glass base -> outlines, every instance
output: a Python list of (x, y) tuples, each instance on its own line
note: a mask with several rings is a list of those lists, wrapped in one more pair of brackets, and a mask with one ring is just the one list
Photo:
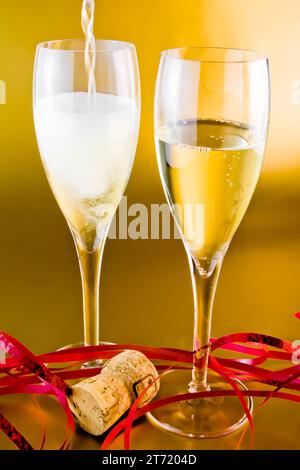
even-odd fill
[[(107, 361), (107, 359), (95, 359), (97, 360), (92, 360), (82, 364), (81, 368), (84, 369), (96, 368), (103, 367)], [(76, 348), (85, 346), (83, 342), (75, 344), (73, 344), (62, 347), (58, 349), (58, 351), (62, 351), (63, 350)], [(99, 342), (98, 345), (101, 346), (109, 345), (113, 345), (115, 343), (107, 342)]]
[[(227, 397), (205, 398), (176, 403), (154, 410), (146, 415), (152, 424), (161, 429), (188, 438), (216, 438), (225, 436), (235, 431), (248, 422), (247, 418), (239, 400), (236, 396), (225, 396)], [(170, 371), (162, 378), (160, 390), (156, 398), (158, 399), (177, 394), (187, 393), (189, 385), (191, 381), (191, 370), (186, 371)], [(218, 390), (232, 390), (232, 387), (218, 375), (210, 371), (208, 372), (208, 383), (211, 391)], [(251, 397), (244, 397), (251, 414), (253, 410), (253, 401)], [(247, 388), (242, 382), (235, 380), (241, 390), (247, 390)]]

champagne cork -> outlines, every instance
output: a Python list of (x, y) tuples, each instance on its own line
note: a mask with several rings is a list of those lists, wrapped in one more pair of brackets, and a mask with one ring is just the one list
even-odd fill
[(127, 350), (114, 357), (106, 363), (99, 375), (81, 382), (72, 387), (68, 399), (69, 405), (79, 424), (84, 430), (93, 435), (97, 436), (101, 435), (113, 425), (130, 407), (138, 396), (152, 383), (153, 385), (146, 391), (138, 406), (143, 406), (152, 400), (156, 395), (159, 389), (159, 379), (155, 381), (158, 377), (158, 373), (155, 367), (152, 363), (145, 355), (140, 352), (131, 350)]

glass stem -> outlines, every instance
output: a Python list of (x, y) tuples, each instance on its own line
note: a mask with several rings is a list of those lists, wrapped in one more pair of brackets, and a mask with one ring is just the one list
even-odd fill
[(100, 273), (101, 265), (105, 242), (103, 239), (96, 250), (92, 252), (87, 251), (78, 238), (74, 236), (79, 262), (82, 282), (83, 302), (84, 334), (84, 342), (85, 346), (95, 346), (99, 344), (99, 295)]
[(208, 390), (207, 377), (208, 360), (210, 352), (210, 346), (212, 312), (216, 288), (223, 259), (220, 259), (213, 272), (207, 277), (201, 275), (193, 258), (191, 256), (190, 264), (192, 279), (194, 299), (194, 351), (196, 351), (194, 355), (192, 375), (192, 381), (189, 385), (189, 391), (194, 392)]

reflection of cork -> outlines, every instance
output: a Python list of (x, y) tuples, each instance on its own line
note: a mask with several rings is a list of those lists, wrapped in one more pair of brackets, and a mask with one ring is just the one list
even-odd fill
[(139, 407), (151, 401), (155, 396), (159, 389), (159, 378), (154, 382), (158, 375), (156, 369), (146, 356), (140, 352), (136, 351), (128, 350), (116, 356), (106, 363), (100, 375), (86, 380), (72, 387), (68, 400), (71, 409), (82, 428), (91, 434), (96, 435), (101, 435), (115, 423), (130, 407), (136, 398), (152, 383), (154, 384), (147, 391), (141, 400)]

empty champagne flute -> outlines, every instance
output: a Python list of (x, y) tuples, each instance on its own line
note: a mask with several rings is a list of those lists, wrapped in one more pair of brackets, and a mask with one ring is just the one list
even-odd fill
[(91, 78), (86, 71), (86, 44), (84, 40), (47, 41), (37, 47), (34, 77), (34, 117), (36, 133), (40, 152), (47, 177), (57, 202), (67, 221), (74, 239), (79, 259), (82, 281), (84, 317), (84, 345), (99, 345), (99, 290), (100, 268), (105, 243), (110, 225), (125, 189), (132, 169), (138, 138), (140, 118), (140, 86), (138, 64), (134, 45), (126, 42), (99, 40), (95, 42), (95, 57), (93, 61), (93, 85), (91, 93)]
[[(221, 48), (188, 47), (162, 52), (157, 81), (155, 101), (155, 135), (157, 156), (161, 179), (170, 208), (180, 232), (187, 254), (191, 271), (194, 299), (194, 362), (192, 371), (171, 371), (162, 379), (160, 396), (168, 396), (180, 393), (230, 389), (228, 382), (208, 369), (210, 346), (212, 308), (221, 265), (230, 243), (248, 207), (260, 174), (266, 142), (269, 117), (269, 77), (268, 60), (264, 55), (250, 51)], [(246, 416), (237, 396), (220, 398), (205, 398), (172, 404), (149, 413), (150, 420), (159, 427), (182, 436), (198, 438), (220, 437), (233, 432), (246, 422)], [(252, 408), (252, 398), (245, 398), (250, 412)], [(236, 384), (243, 390), (247, 390), (244, 384), (236, 379)]]

